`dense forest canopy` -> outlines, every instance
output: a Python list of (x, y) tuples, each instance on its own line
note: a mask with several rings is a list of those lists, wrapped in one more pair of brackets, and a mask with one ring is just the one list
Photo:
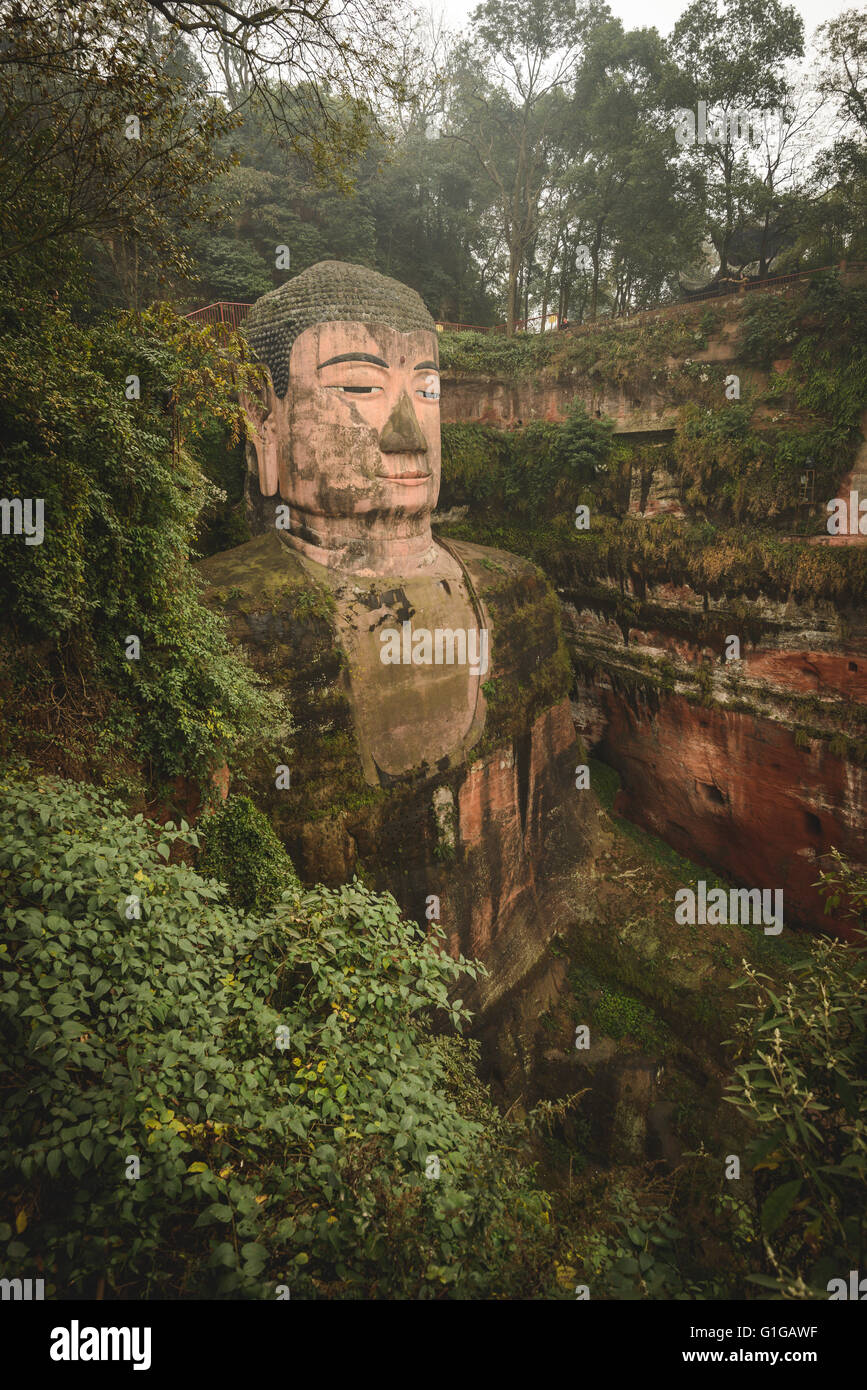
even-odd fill
[[(855, 8), (825, 23), (809, 39), (793, 6), (748, 0), (688, 5), (667, 39), (652, 28), (627, 30), (604, 3), (537, 0), (528, 5), (484, 0), (460, 35), (428, 17), (406, 20), (388, 0), (318, 8), (314, 16), (285, 5), (161, 5), (121, 1), (60, 7), (20, 0), (3, 6), (6, 37), (0, 57), (2, 237), (0, 261), (7, 276), (40, 266), (57, 285), (79, 264), (96, 303), (142, 307), (156, 296), (249, 301), (320, 258), (343, 258), (369, 264), (416, 287), (440, 320), (480, 323), (618, 314), (681, 296), (683, 283), (707, 283), (716, 275), (779, 272), (864, 256), (865, 116), (865, 19)], [(707, 121), (685, 136), (682, 116), (703, 104)]]

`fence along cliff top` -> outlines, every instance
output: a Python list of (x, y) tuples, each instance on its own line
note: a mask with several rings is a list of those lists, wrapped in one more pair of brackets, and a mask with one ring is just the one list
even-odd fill
[[(574, 333), (600, 331), (617, 324), (665, 315), (693, 303), (708, 299), (728, 297), (758, 290), (784, 290), (829, 270), (852, 271), (867, 271), (867, 262), (843, 261), (833, 266), (828, 266), (750, 281), (725, 281), (707, 290), (691, 295), (686, 300), (617, 317), (604, 317), (585, 323), (556, 320), (556, 316), (548, 315), (551, 330), (566, 330)], [(252, 306), (252, 302), (218, 301), (189, 312), (184, 316), (190, 321), (205, 324), (225, 323), (236, 329), (245, 321)], [(506, 325), (485, 326), (436, 320), (437, 331), (467, 331), (487, 333), (505, 333)], [(526, 320), (519, 320), (516, 324), (517, 331), (529, 331), (528, 324), (540, 322), (540, 316)]]

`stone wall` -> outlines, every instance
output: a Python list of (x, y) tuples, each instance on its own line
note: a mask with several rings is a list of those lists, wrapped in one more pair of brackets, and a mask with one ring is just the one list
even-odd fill
[[(835, 847), (859, 864), (867, 860), (867, 770), (852, 754), (848, 740), (867, 739), (867, 620), (859, 613), (838, 614), (829, 604), (801, 605), (763, 602), (764, 630), (754, 643), (742, 636), (742, 659), (727, 663), (717, 641), (709, 647), (672, 630), (684, 609), (701, 609), (700, 595), (666, 586), (646, 595), (663, 616), (654, 630), (622, 629), (579, 595), (563, 591), (564, 621), (581, 666), (572, 708), (576, 726), (589, 747), (619, 771), (622, 784), (616, 809), (693, 859), (712, 866), (746, 886), (784, 889), (787, 920), (812, 927), (832, 928), (816, 885), (824, 854)], [(719, 618), (719, 632), (738, 633), (738, 616), (721, 601), (709, 621)], [(666, 608), (673, 627), (665, 630)]]

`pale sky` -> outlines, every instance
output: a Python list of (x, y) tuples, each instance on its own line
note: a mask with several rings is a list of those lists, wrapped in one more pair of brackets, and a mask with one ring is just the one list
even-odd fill
[[(649, 5), (646, 0), (608, 0), (609, 8), (623, 23), (626, 29), (655, 27), (663, 34), (669, 33), (678, 17), (687, 7), (687, 0), (656, 0), (655, 4)], [(820, 24), (847, 9), (858, 8), (861, 0), (789, 0), (804, 18), (805, 36), (808, 40)], [(433, 12), (441, 10), (449, 27), (460, 28), (476, 5), (477, 0), (427, 0)]]

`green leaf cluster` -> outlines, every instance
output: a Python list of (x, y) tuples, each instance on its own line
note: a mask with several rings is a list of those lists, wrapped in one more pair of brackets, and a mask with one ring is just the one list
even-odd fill
[(535, 420), (519, 431), (503, 431), (477, 424), (450, 424), (442, 427), (444, 505), (468, 504), (535, 518), (550, 514), (552, 507), (578, 497), (577, 487), (605, 471), (611, 452), (611, 426), (590, 419), (581, 401), (574, 400), (562, 425)]
[(247, 796), (232, 795), (214, 811), (199, 822), (198, 828), (203, 844), (198, 861), (199, 873), (219, 880), (227, 887), (229, 899), (234, 906), (259, 912), (272, 908), (281, 898), (284, 892), (299, 885), (291, 860), (268, 819)]
[[(867, 966), (863, 951), (827, 938), (816, 938), (805, 957), (794, 964), (783, 988), (749, 966), (739, 986), (751, 988), (738, 1039), (740, 1060), (726, 1098), (756, 1126), (747, 1159), (753, 1175), (757, 1219), (769, 1265), (755, 1280), (789, 1297), (827, 1297), (828, 1280), (843, 1278), (863, 1260), (867, 1233)], [(833, 867), (822, 876), (825, 893), (837, 903), (844, 894), (863, 930), (867, 879), (835, 853)]]
[[(254, 371), (243, 363), (241, 342), (212, 330), (194, 329), (163, 306), (143, 315), (108, 315), (82, 325), (64, 308), (23, 293), (14, 298), (0, 292), (0, 367), (4, 380), (0, 427), (4, 442), (0, 490), (6, 498), (43, 499), (44, 541), (26, 546), (23, 536), (8, 536), (0, 549), (0, 581), (5, 597), (0, 637), (18, 697), (9, 704), (29, 736), (43, 721), (29, 706), (60, 701), (105, 713), (100, 735), (137, 759), (154, 776), (194, 776), (204, 780), (241, 746), (278, 742), (288, 729), (288, 713), (227, 641), (221, 618), (202, 608), (192, 557), (198, 517), (210, 494), (197, 454), (197, 437), (216, 418), (237, 439), (242, 417), (236, 390)], [(140, 399), (127, 399), (127, 380), (139, 379)], [(139, 658), (127, 655), (127, 637), (139, 637)]]
[[(415, 924), (403, 920), (395, 901), (354, 883), (336, 889), (291, 887), (268, 914), (241, 913), (227, 903), (221, 885), (204, 879), (179, 857), (198, 844), (195, 832), (127, 816), (101, 792), (57, 779), (6, 775), (0, 805), (0, 876), (5, 901), (0, 966), (3, 1185), (0, 1227), (4, 1274), (28, 1276), (41, 1260), (50, 1296), (92, 1296), (100, 1279), (116, 1297), (271, 1297), (285, 1283), (294, 1297), (505, 1297), (538, 1294), (553, 1279), (546, 1197), (537, 1192), (531, 1170), (517, 1170), (456, 1037), (448, 1047), (429, 1033), (432, 1018), (460, 1026), (468, 1014), (452, 988), (479, 968), (447, 954)], [(438, 1156), (440, 1177), (426, 1177), (429, 1154)]]

